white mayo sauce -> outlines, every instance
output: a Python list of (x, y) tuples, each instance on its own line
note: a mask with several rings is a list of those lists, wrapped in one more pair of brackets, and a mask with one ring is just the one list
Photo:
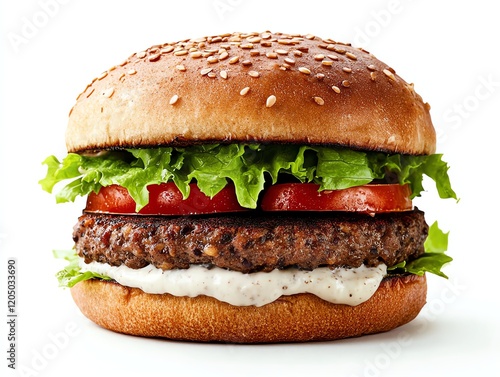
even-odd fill
[(168, 293), (175, 296), (195, 297), (199, 295), (206, 295), (235, 306), (262, 306), (272, 302), (284, 295), (291, 295), (301, 293), (311, 293), (326, 301), (337, 304), (357, 305), (369, 299), (377, 289), (381, 281), (386, 274), (387, 267), (383, 264), (376, 267), (340, 268), (332, 270), (326, 267), (318, 268), (311, 271), (305, 271), (296, 269), (276, 270), (269, 272), (259, 272), (247, 274), (215, 267), (209, 268), (198, 265), (193, 265), (188, 269), (162, 270), (150, 265), (140, 269), (132, 269), (123, 265), (117, 267), (108, 264), (96, 262), (85, 264), (81, 258), (80, 265), (83, 271), (91, 271), (108, 276), (124, 286), (139, 288), (147, 293), (158, 294)]

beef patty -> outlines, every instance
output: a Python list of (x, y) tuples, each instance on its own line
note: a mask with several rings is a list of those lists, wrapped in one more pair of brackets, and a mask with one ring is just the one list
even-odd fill
[(389, 266), (418, 257), (425, 251), (423, 245), (429, 230), (422, 211), (414, 211), (371, 216), (340, 213), (317, 214), (311, 215), (303, 213), (238, 214), (204, 217), (171, 217), (89, 214), (84, 213), (75, 226), (73, 236), (78, 254), (88, 263), (92, 261), (104, 262), (116, 266), (124, 264), (135, 270), (151, 264), (161, 269), (187, 268), (192, 264), (205, 264), (242, 272), (269, 271), (276, 268), (296, 267), (309, 270), (322, 266), (338, 267), (342, 266), (357, 267), (361, 265), (374, 266), (384, 263)]

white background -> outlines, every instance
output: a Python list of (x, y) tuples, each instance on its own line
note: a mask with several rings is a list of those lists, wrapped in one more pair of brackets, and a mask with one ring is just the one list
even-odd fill
[[(259, 1), (243, 0), (167, 1), (28, 0), (1, 2), (0, 214), (0, 313), (3, 317), (0, 328), (0, 375), (61, 376), (92, 373), (103, 375), (193, 375), (198, 372), (222, 375), (337, 375), (350, 376), (491, 375), (499, 373), (500, 337), (498, 270), (499, 201), (497, 195), (500, 80), (499, 16), (491, 1), (378, 0), (374, 1)], [(136, 338), (108, 332), (90, 323), (77, 311), (68, 291), (59, 289), (54, 275), (62, 265), (51, 257), (51, 250), (72, 248), (71, 231), (83, 203), (56, 205), (53, 196), (43, 192), (36, 182), (46, 173), (40, 162), (48, 155), (65, 156), (64, 135), (68, 112), (80, 92), (92, 78), (137, 51), (158, 43), (232, 31), (263, 31), (267, 29), (291, 33), (310, 33), (363, 46), (395, 69), (432, 106), (431, 112), (439, 137), (437, 149), (445, 154), (460, 202), (437, 200), (433, 188), (416, 204), (426, 211), (429, 224), (438, 218), (443, 229), (450, 230), (450, 253), (456, 260), (446, 268), (449, 280), (429, 277), (428, 304), (414, 322), (391, 332), (355, 339), (322, 343), (250, 346), (197, 344)], [(7, 259), (17, 258), (18, 280), (17, 371), (11, 374), (7, 367)]]

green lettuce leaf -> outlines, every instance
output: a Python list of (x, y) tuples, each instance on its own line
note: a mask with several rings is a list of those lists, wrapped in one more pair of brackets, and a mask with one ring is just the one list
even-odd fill
[(203, 193), (211, 197), (215, 195), (231, 181), (234, 185), (239, 204), (248, 208), (256, 208), (258, 200), (266, 182), (276, 183), (279, 176), (291, 176), (299, 182), (313, 182), (320, 185), (320, 190), (332, 190), (367, 184), (376, 179), (390, 182), (394, 180), (411, 186), (413, 196), (419, 196), (424, 189), (422, 185), (423, 176), (427, 175), (435, 181), (438, 193), (443, 198), (456, 198), (448, 176), (448, 166), (441, 155), (421, 156), (391, 155), (378, 152), (363, 152), (340, 148), (289, 145), (235, 144), (222, 145), (214, 144), (175, 148), (129, 149), (122, 151), (111, 151), (103, 155), (87, 156), (71, 153), (61, 161), (52, 155), (43, 162), (48, 167), (46, 176), (39, 182), (44, 190), (51, 192), (58, 183), (70, 180), (56, 195), (56, 202), (74, 201), (77, 196), (85, 196), (92, 192), (98, 192), (101, 187), (117, 184), (126, 188), (136, 203), (136, 212), (144, 207), (149, 201), (147, 186), (164, 182), (174, 182), (186, 199), (189, 195), (189, 184), (195, 182)]
[(397, 181), (401, 184), (409, 184), (412, 192), (412, 198), (419, 196), (424, 189), (422, 183), (424, 174), (434, 180), (440, 198), (453, 198), (457, 200), (456, 194), (451, 187), (448, 171), (449, 167), (442, 159), (442, 154), (437, 154), (426, 156), (415, 156), (395, 154), (391, 155), (380, 153), (373, 153), (368, 155), (372, 167), (377, 178), (384, 178), (389, 172), (397, 176)]
[(397, 265), (388, 268), (389, 273), (410, 273), (422, 276), (426, 272), (432, 273), (445, 278), (449, 278), (441, 270), (444, 265), (452, 261), (451, 257), (445, 254), (448, 247), (448, 237), (449, 233), (444, 233), (439, 227), (436, 220), (429, 228), (429, 234), (424, 244), (425, 252), (423, 255), (416, 259), (407, 263), (403, 262)]
[(63, 259), (69, 262), (67, 266), (56, 274), (60, 287), (69, 288), (73, 287), (77, 283), (82, 281), (91, 279), (96, 278), (104, 280), (112, 280), (108, 277), (97, 273), (89, 272), (91, 271), (82, 272), (79, 265), (79, 258), (74, 250), (53, 250), (53, 254), (55, 258)]

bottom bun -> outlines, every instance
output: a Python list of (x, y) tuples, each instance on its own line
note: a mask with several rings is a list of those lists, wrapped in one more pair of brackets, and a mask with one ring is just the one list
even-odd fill
[(379, 288), (369, 300), (357, 306), (340, 305), (327, 302), (311, 294), (301, 294), (282, 297), (270, 304), (260, 307), (237, 307), (206, 296), (199, 296), (194, 298), (173, 296), (169, 294), (148, 294), (136, 288), (125, 287), (117, 283), (97, 280), (89, 280), (78, 283), (71, 290), (73, 298), (84, 315), (97, 324), (112, 331), (139, 336), (158, 337), (179, 340), (254, 343), (321, 341), (352, 337), (387, 331), (402, 325), (414, 319), (426, 302), (426, 276), (409, 275), (391, 277), (383, 280)]

